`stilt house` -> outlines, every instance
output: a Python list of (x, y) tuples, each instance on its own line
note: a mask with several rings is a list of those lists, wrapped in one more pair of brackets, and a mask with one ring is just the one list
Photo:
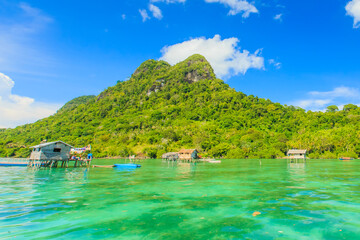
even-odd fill
[(287, 154), (288, 158), (293, 159), (304, 159), (305, 161), (306, 157), (307, 150), (303, 150), (291, 149), (293, 150), (289, 150)]
[(70, 152), (73, 147), (70, 145), (61, 141), (58, 141), (54, 142), (44, 143), (31, 147), (33, 150), (30, 156), (30, 160), (55, 160), (62, 161), (69, 160), (70, 158)]
[(197, 159), (198, 157), (198, 151), (195, 149), (183, 149), (181, 150), (180, 150), (178, 154), (179, 154), (179, 159), (182, 160), (190, 160)]
[(170, 153), (166, 153), (162, 155), (162, 159), (170, 160), (171, 161), (175, 161), (179, 159), (179, 153), (177, 152), (168, 152)]

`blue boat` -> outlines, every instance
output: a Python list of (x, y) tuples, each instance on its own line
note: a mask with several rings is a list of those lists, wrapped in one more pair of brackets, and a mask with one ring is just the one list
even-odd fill
[(13, 166), (18, 167), (25, 167), (29, 164), (25, 163), (8, 163), (0, 162), (0, 166), (7, 167), (15, 167)]
[(116, 168), (125, 169), (132, 169), (139, 168), (142, 166), (137, 164), (132, 164), (128, 163), (130, 164), (114, 164), (115, 169)]
[(29, 159), (21, 158), (0, 158), (0, 166), (3, 167), (24, 167), (28, 166)]

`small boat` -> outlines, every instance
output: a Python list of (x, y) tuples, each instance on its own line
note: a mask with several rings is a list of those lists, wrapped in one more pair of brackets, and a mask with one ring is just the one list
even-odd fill
[(221, 163), (221, 161), (219, 160), (211, 160), (207, 162), (211, 163)]
[(137, 164), (132, 164), (128, 163), (130, 164), (122, 164), (106, 165), (94, 165), (91, 167), (96, 168), (94, 167), (99, 168), (110, 168), (127, 169), (132, 169), (139, 168), (142, 166)]
[(346, 157), (342, 157), (338, 159), (344, 161), (350, 160), (354, 160), (354, 158)]
[(18, 167), (24, 167), (28, 166), (28, 163), (21, 163), (17, 162), (16, 164), (16, 162), (12, 163), (8, 162), (0, 162), (0, 166), (9, 167), (15, 167), (13, 166)]
[(115, 164), (114, 167), (117, 168), (128, 168), (126, 169), (133, 168), (140, 168), (141, 166), (142, 165), (134, 164), (128, 163), (130, 164)]

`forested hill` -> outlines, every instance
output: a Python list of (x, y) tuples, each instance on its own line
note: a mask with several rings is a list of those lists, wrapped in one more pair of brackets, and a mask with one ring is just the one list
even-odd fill
[(205, 58), (199, 55), (195, 55), (172, 67), (164, 61), (147, 60), (139, 67), (128, 81), (120, 82), (104, 91), (98, 96), (88, 96), (75, 99), (68, 103), (54, 115), (34, 123), (3, 131), (0, 131), (0, 156), (13, 156), (26, 157), (29, 153), (28, 147), (37, 144), (45, 138), (49, 141), (62, 140), (78, 147), (91, 144), (96, 157), (115, 156), (126, 156), (130, 154), (145, 155), (151, 157), (159, 157), (163, 152), (177, 151), (183, 148), (197, 148), (203, 156), (234, 158), (270, 158), (283, 157), (288, 148), (309, 149), (311, 158), (336, 158), (340, 156), (358, 157), (360, 153), (360, 108), (349, 103), (341, 112), (331, 107), (327, 113), (317, 112), (306, 112), (302, 109), (291, 106), (286, 106), (253, 96), (248, 96), (231, 88), (221, 80), (216, 78), (212, 68)]

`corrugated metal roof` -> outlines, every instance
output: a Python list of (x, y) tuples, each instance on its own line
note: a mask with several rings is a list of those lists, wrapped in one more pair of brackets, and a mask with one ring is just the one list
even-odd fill
[(54, 141), (56, 142), (43, 143), (35, 146), (29, 147), (32, 148), (40, 148), (54, 144), (59, 143), (61, 143), (70, 147), (72, 148), (74, 147), (62, 141)]
[(307, 150), (303, 150), (291, 149), (293, 150), (289, 150), (288, 153), (289, 154), (304, 154), (308, 151)]

